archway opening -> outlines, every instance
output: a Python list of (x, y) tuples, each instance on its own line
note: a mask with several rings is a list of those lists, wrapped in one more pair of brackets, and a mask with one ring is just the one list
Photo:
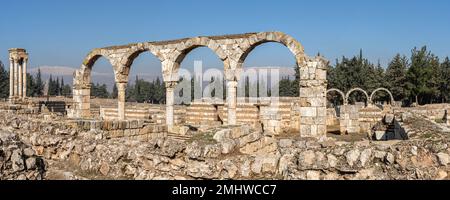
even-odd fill
[(353, 89), (351, 89), (347, 94), (346, 99), (347, 97), (347, 103), (350, 105), (366, 106), (368, 105), (370, 101), (370, 97), (368, 96), (367, 92), (361, 89), (357, 88)]
[[(158, 58), (148, 51), (143, 51), (141, 52), (137, 52), (129, 58), (128, 83), (125, 92), (125, 113), (126, 119), (151, 119), (154, 114), (164, 112), (164, 104), (166, 100), (166, 93), (165, 84), (162, 75), (162, 68), (160, 60)], [(163, 119), (163, 115), (157, 115), (155, 116)], [(154, 120), (159, 121), (156, 119), (152, 119)]]
[(371, 95), (371, 100), (375, 105), (379, 105), (382, 106), (387, 104), (392, 105), (395, 103), (393, 97), (391, 92), (390, 94), (390, 91), (384, 88), (379, 88), (375, 90), (374, 90)]
[(252, 97), (299, 97), (299, 78), (300, 80), (299, 69), (295, 57), (289, 49), (281, 43), (275, 42), (267, 42), (265, 43), (257, 44), (246, 54), (243, 60), (243, 72), (241, 76), (239, 85), (241, 90), (238, 93), (238, 97), (243, 97), (247, 98)]
[[(175, 96), (179, 98), (183, 98), (187, 100), (188, 98), (183, 95), (190, 94), (190, 101), (212, 100), (216, 102), (225, 100), (226, 94), (226, 85), (223, 71), (224, 67), (223, 61), (210, 49), (207, 47), (200, 46), (189, 50), (186, 54), (180, 61), (180, 69), (178, 70), (179, 82), (176, 91)], [(176, 104), (188, 104), (191, 102), (186, 102), (180, 99), (177, 101), (176, 97)], [(188, 82), (190, 82), (190, 92), (187, 91)]]
[(89, 63), (90, 71), (90, 79), (91, 89), (90, 93), (91, 97), (90, 106), (91, 115), (95, 118), (112, 118), (116, 117), (109, 113), (105, 117), (104, 112), (101, 112), (102, 109), (117, 108), (117, 94), (118, 93), (114, 94), (114, 88), (116, 87), (114, 75), (114, 71), (113, 67), (108, 60), (104, 57), (101, 56), (92, 61), (92, 63)]
[(345, 96), (342, 91), (335, 89), (329, 89), (327, 92), (327, 108), (336, 108), (342, 105), (344, 105), (345, 101)]
[[(238, 86), (238, 102), (243, 102), (250, 103), (246, 109), (246, 115), (253, 114), (256, 116), (250, 121), (259, 121), (263, 130), (267, 130), (288, 136), (298, 134), (300, 125), (300, 118), (296, 118), (292, 115), (292, 105), (298, 102), (299, 92), (300, 70), (298, 67), (296, 58), (292, 51), (283, 44), (275, 41), (264, 41), (254, 45), (244, 53), (241, 59), (243, 69)], [(268, 110), (277, 111), (277, 116), (284, 120), (289, 119), (289, 123), (275, 125), (266, 120), (265, 114)], [(256, 108), (253, 106), (256, 102)]]

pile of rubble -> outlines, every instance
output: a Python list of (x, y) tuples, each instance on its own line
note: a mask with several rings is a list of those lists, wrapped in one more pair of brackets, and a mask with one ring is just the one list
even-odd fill
[(42, 180), (45, 170), (45, 164), (43, 160), (40, 156), (37, 156), (34, 150), (20, 141), (19, 137), (13, 133), (4, 130), (0, 130), (0, 180)]
[[(1, 148), (3, 152), (11, 152), (1, 154), (2, 170), (1, 179), (18, 179), (22, 178), (35, 179), (154, 179), (316, 179), (381, 179), (385, 180), (400, 179), (449, 179), (450, 167), (450, 146), (448, 134), (435, 129), (432, 134), (439, 136), (426, 138), (410, 136), (409, 140), (375, 141), (364, 140), (353, 142), (345, 142), (327, 138), (316, 139), (295, 137), (286, 139), (257, 130), (245, 125), (205, 129), (194, 133), (192, 138), (185, 141), (173, 139), (163, 134), (156, 134), (144, 141), (125, 138), (106, 139), (101, 131), (89, 131), (79, 132), (74, 128), (67, 125), (61, 117), (46, 121), (29, 117), (11, 116), (1, 113), (0, 126), (3, 127)], [(31, 157), (36, 161), (35, 168), (27, 165), (32, 163)], [(419, 119), (410, 118), (418, 121), (413, 124), (427, 124)], [(416, 130), (412, 125), (409, 131)], [(44, 166), (37, 164), (43, 162)]]

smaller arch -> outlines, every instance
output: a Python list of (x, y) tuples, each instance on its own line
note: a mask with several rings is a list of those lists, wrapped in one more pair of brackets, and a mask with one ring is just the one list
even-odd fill
[(371, 100), (367, 92), (361, 88), (354, 88), (350, 90), (349, 90), (346, 95), (345, 98), (345, 100), (348, 104), (348, 100), (350, 96), (350, 94), (356, 91), (360, 91), (361, 92), (366, 96), (367, 104), (371, 104)]
[(330, 88), (332, 89), (328, 89), (326, 93), (329, 94), (327, 93), (334, 92), (338, 92), (342, 97), (344, 105), (347, 105), (347, 100), (345, 95), (344, 92), (341, 91), (341, 90), (334, 88)]
[(371, 94), (370, 97), (370, 101), (373, 102), (373, 98), (376, 92), (383, 91), (384, 91), (389, 94), (391, 101), (391, 105), (394, 105), (395, 103), (395, 101), (392, 94), (388, 89), (384, 88), (379, 88), (375, 89)]

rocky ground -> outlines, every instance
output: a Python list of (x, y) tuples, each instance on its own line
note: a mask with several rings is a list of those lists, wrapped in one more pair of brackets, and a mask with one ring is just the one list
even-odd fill
[(194, 137), (188, 141), (179, 141), (163, 135), (155, 135), (147, 141), (138, 141), (125, 138), (115, 139), (105, 139), (101, 131), (80, 132), (66, 123), (64, 118), (56, 116), (49, 117), (39, 116), (18, 116), (0, 110), (0, 179), (149, 179), (309, 179), (380, 179), (384, 180), (399, 179), (449, 179), (450, 167), (450, 133), (446, 132), (440, 125), (413, 115), (405, 117), (403, 122), (411, 134), (410, 140), (377, 142), (363, 139), (352, 143), (331, 138), (314, 139), (294, 137), (280, 137), (244, 126), (213, 128), (194, 133)]

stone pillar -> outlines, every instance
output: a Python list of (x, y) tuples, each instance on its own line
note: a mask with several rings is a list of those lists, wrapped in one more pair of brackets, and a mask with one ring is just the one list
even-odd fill
[(14, 80), (13, 79), (14, 86), (14, 96), (15, 98), (18, 94), (18, 62), (15, 58), (14, 61), (14, 78), (13, 76)]
[(80, 118), (85, 119), (83, 118), (88, 118), (91, 116), (90, 111), (90, 94), (91, 86), (92, 85), (89, 84), (85, 85), (74, 85), (73, 90), (74, 110), (74, 118)]
[(10, 65), (9, 76), (10, 80), (9, 78), (10, 89), (9, 93), (10, 94), (9, 96), (11, 100), (15, 94), (14, 91), (14, 72), (15, 74), (14, 67), (14, 59), (12, 58), (10, 58)]
[(174, 125), (174, 91), (177, 84), (177, 82), (175, 81), (167, 81), (165, 82), (166, 92), (166, 124), (169, 128), (170, 127)]
[(227, 95), (228, 113), (228, 125), (236, 125), (237, 123), (236, 116), (237, 98), (237, 88), (238, 82), (234, 80), (229, 80), (231, 81), (227, 81)]
[(23, 62), (23, 66), (22, 64), (23, 68), (23, 90), (22, 94), (23, 93), (22, 97), (25, 98), (27, 97), (27, 65), (28, 59), (24, 59)]
[(126, 96), (126, 92), (127, 82), (119, 82), (118, 84), (117, 82), (118, 94), (118, 118), (121, 120), (125, 120), (126, 113), (125, 108)]
[(23, 74), (22, 70), (23, 66), (23, 60), (22, 62), (18, 62), (18, 73), (17, 71), (18, 75), (18, 97), (21, 98), (23, 94), (22, 95), (23, 89), (23, 78), (22, 74)]
[(317, 57), (306, 62), (303, 66), (299, 65), (300, 69), (300, 133), (301, 137), (319, 137), (326, 136), (327, 129), (326, 124), (326, 117), (327, 113), (326, 104), (326, 90), (327, 86), (326, 73), (327, 62), (319, 57)]
[(342, 105), (340, 109), (341, 114), (340, 117), (340, 132), (342, 135), (345, 134), (356, 134), (360, 133), (359, 112), (359, 110), (357, 106), (351, 105)]

